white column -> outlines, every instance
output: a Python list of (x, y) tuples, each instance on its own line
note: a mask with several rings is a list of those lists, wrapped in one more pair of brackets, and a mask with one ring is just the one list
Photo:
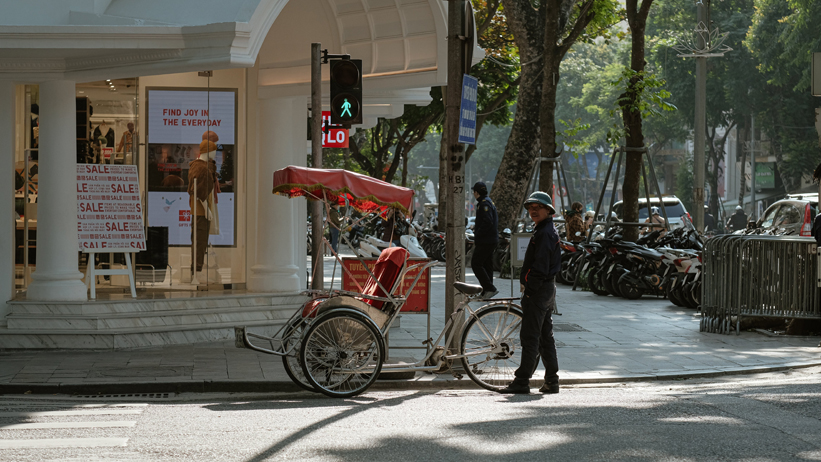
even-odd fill
[(0, 325), (4, 324), (4, 318), (10, 312), (6, 302), (14, 297), (14, 267), (15, 263), (14, 242), (15, 225), (14, 198), (14, 166), (14, 145), (15, 135), (14, 131), (15, 87), (14, 82), (0, 81), (0, 144), (0, 172), (6, 172), (6, 181), (0, 180), (0, 216), (5, 218), (0, 219)]
[(36, 270), (27, 291), (27, 299), (43, 301), (72, 301), (87, 300), (87, 290), (78, 267), (77, 207), (76, 192), (76, 129), (75, 82), (61, 80), (45, 82), (40, 85), (40, 127), (39, 158), (37, 250)]
[(257, 101), (256, 146), (255, 152), (248, 154), (248, 177), (255, 177), (249, 184), (249, 195), (256, 195), (255, 205), (249, 212), (248, 226), (255, 226), (254, 232), (249, 233), (249, 254), (247, 259), (249, 267), (246, 288), (253, 292), (296, 292), (300, 290), (299, 263), (296, 259), (299, 252), (294, 251), (295, 245), (305, 247), (306, 235), (297, 235), (298, 206), (304, 204), (305, 198), (290, 199), (272, 194), (273, 171), (297, 163), (300, 152), (305, 159), (305, 139), (306, 97), (293, 98), (261, 99)]

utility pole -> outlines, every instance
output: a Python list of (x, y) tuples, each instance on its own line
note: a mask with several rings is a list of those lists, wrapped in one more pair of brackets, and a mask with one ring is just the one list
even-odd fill
[(755, 137), (755, 131), (754, 114), (751, 114), (750, 143), (751, 174), (751, 200), (750, 200), (752, 208), (750, 218), (748, 221), (758, 221), (757, 211), (758, 209), (756, 201), (756, 160)]
[[(693, 212), (695, 229), (704, 231), (704, 211), (705, 159), (706, 122), (706, 56), (696, 56), (695, 114), (694, 129), (694, 204), (695, 208)], [(710, 0), (699, 0), (697, 4), (697, 19), (698, 27), (704, 26), (708, 32), (710, 28), (708, 5), (704, 4)], [(705, 49), (709, 46), (707, 42), (709, 34), (700, 34), (697, 39), (699, 48)]]
[[(312, 43), (311, 48), (311, 124), (312, 168), (322, 168), (322, 101), (321, 78), (321, 43)], [(323, 249), (322, 243), (323, 235), (323, 209), (321, 200), (310, 201), (312, 220), (312, 255), (311, 288), (315, 290), (322, 290), (324, 286)]]
[[(464, 55), (465, 33), (463, 33), (464, 20), (463, 15), (465, 11), (464, 0), (448, 0), (448, 81), (446, 99), (446, 123), (447, 157), (446, 161), (447, 173), (447, 202), (445, 222), (446, 230), (446, 279), (445, 320), (450, 319), (461, 297), (454, 287), (453, 283), (465, 281), (465, 252), (464, 248), (465, 232), (464, 214), (465, 174), (465, 157), (464, 146), (458, 142), (462, 83), (465, 68)], [(455, 320), (452, 329), (460, 330), (462, 320)]]

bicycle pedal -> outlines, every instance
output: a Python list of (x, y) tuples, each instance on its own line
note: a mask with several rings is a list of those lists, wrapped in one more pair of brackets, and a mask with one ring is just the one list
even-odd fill
[(427, 340), (420, 342), (424, 345), (433, 344), (433, 339), (431, 338), (427, 339)]

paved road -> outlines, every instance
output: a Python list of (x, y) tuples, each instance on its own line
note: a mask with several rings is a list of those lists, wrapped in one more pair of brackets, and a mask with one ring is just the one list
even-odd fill
[(293, 460), (349, 461), (578, 460), (733, 460), (780, 461), (821, 459), (821, 396), (817, 384), (821, 367), (790, 372), (729, 379), (565, 386), (559, 395), (504, 396), (485, 391), (461, 390), (421, 391), (417, 390), (369, 392), (354, 399), (334, 400), (307, 393), (279, 394), (187, 395), (127, 402), (120, 399), (70, 399), (63, 397), (2, 396), (0, 400), (0, 460), (31, 461), (67, 460), (232, 461)]

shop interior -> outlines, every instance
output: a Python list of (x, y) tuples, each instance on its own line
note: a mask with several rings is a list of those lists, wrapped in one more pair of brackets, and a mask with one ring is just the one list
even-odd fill
[[(140, 153), (138, 78), (107, 80), (76, 85), (76, 145), (77, 163), (137, 165)], [(37, 203), (39, 156), (39, 86), (26, 84), (18, 93), (18, 107), (29, 109), (28, 114), (23, 112), (17, 116), (25, 122), (20, 124), (27, 136), (19, 136), (24, 142), (18, 144), (15, 154), (15, 201), (16, 221), (15, 244), (15, 285), (19, 293), (25, 291), (31, 280), (31, 274), (36, 270), (37, 254)], [(135, 274), (138, 287), (167, 290), (173, 285), (171, 268), (168, 264), (168, 248), (167, 233), (163, 242), (162, 234), (150, 229), (147, 237), (148, 251), (135, 254)], [(128, 294), (128, 282), (126, 277), (98, 276), (98, 288), (104, 296), (114, 294)], [(121, 254), (97, 254), (95, 264), (97, 268), (120, 266), (124, 263)], [(85, 273), (88, 263), (88, 255), (78, 251), (79, 269)], [(197, 289), (178, 285), (177, 289)]]

